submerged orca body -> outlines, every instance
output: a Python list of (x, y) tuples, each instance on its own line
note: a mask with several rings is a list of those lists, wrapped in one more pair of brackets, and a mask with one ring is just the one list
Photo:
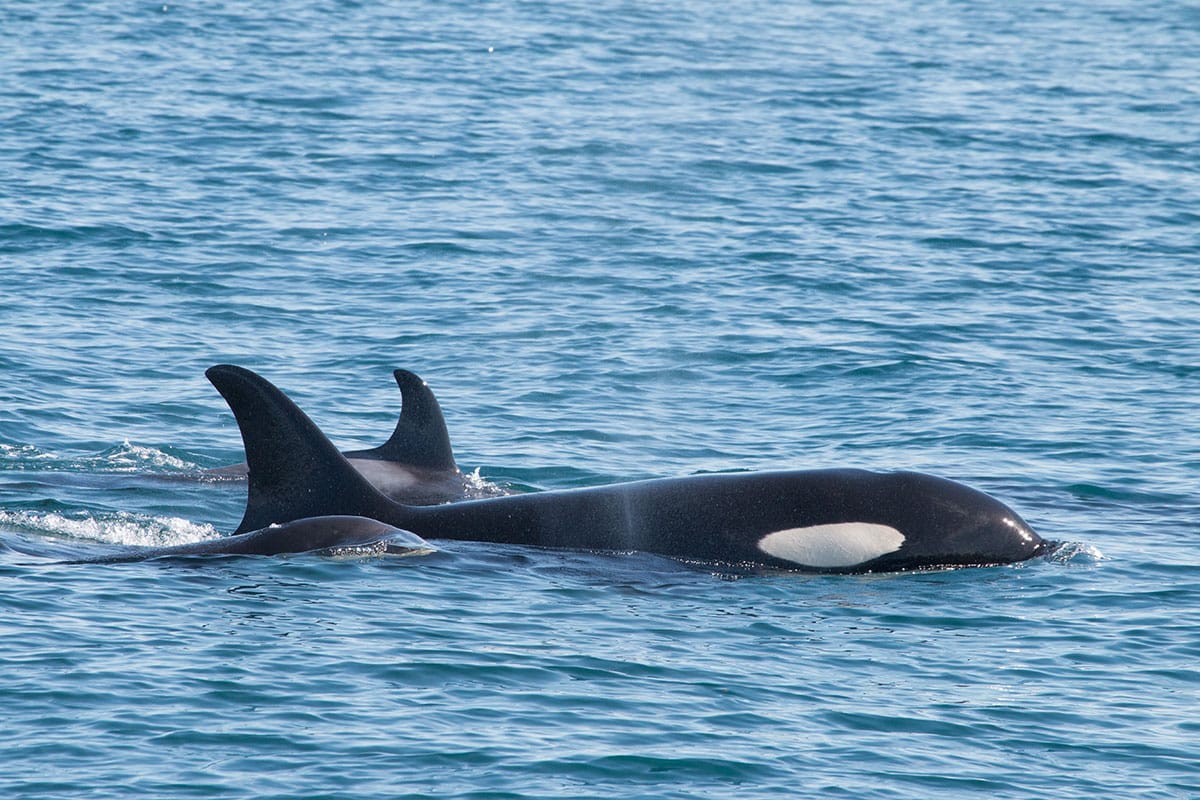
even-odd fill
[[(343, 453), (353, 467), (384, 495), (398, 502), (420, 505), (431, 505), (501, 492), (488, 492), (472, 484), (456, 465), (446, 424), (438, 401), (426, 383), (413, 372), (397, 368), (393, 374), (402, 396), (401, 414), (391, 437), (380, 447)], [(208, 470), (208, 474), (226, 477), (246, 477), (246, 462)]]
[(913, 472), (877, 473), (859, 470), (833, 470), (716, 474), (515, 495), (424, 507), (399, 504), (383, 496), (363, 479), (303, 412), (272, 384), (245, 368), (219, 364), (205, 373), (231, 407), (243, 436), (250, 472), (247, 507), (239, 532), (303, 517), (338, 514), (370, 517), (425, 537), (510, 543), (559, 548), (649, 552), (683, 560), (825, 572), (853, 573), (1015, 563), (1048, 552), (1051, 547), (1008, 507), (985, 494), (949, 480)]
[(175, 556), (210, 555), (275, 555), (316, 551), (358, 550), (365, 549), (392, 554), (403, 554), (432, 550), (428, 545), (415, 535), (374, 519), (355, 516), (321, 516), (294, 520), (235, 535), (175, 546), (131, 548), (120, 553), (72, 560), (65, 563), (120, 563)]

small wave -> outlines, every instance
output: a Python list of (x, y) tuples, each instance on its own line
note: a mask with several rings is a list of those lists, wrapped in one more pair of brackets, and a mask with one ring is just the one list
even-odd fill
[(24, 444), (19, 445), (0, 443), (0, 457), (7, 460), (10, 459), (17, 462), (28, 460), (46, 460), (55, 457), (50, 453), (48, 453), (32, 445)]
[(320, 552), (329, 557), (343, 559), (372, 558), (382, 556), (408, 557), (428, 555), (438, 552), (433, 546), (425, 544), (416, 547), (404, 539), (398, 543), (386, 538), (379, 541), (361, 545), (343, 546), (328, 548)]
[(330, 557), (347, 559), (378, 556), (386, 553), (388, 545), (384, 540), (366, 544), (340, 547), (327, 548), (324, 552)]
[(0, 457), (6, 469), (23, 469), (31, 462), (36, 462), (36, 469), (54, 468), (71, 471), (134, 473), (156, 472), (200, 472), (203, 468), (199, 465), (153, 447), (136, 445), (124, 440), (121, 444), (91, 455), (69, 456), (42, 450), (34, 445), (24, 444), (0, 444)]
[(481, 474), (480, 469), (476, 468), (473, 472), (463, 474), (465, 492), (468, 499), (478, 499), (503, 496), (511, 493), (503, 487), (484, 478)]
[(190, 470), (198, 469), (198, 465), (186, 461), (156, 448), (136, 445), (126, 441), (120, 445), (103, 452), (94, 458), (95, 466), (121, 472), (146, 471), (153, 469)]
[(215, 538), (219, 534), (211, 525), (199, 524), (178, 517), (149, 517), (120, 512), (112, 515), (66, 514), (56, 512), (0, 511), (0, 526), (20, 531), (26, 531), (114, 544), (156, 547), (190, 543)]
[(1083, 542), (1065, 542), (1046, 555), (1044, 560), (1067, 565), (1091, 565), (1108, 559), (1097, 547)]

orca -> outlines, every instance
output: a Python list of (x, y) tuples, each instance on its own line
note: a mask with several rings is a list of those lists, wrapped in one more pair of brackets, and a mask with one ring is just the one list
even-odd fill
[[(505, 493), (501, 488), (476, 483), (462, 473), (455, 460), (446, 424), (439, 403), (428, 385), (416, 373), (397, 368), (393, 374), (402, 396), (401, 414), (392, 434), (384, 444), (376, 448), (344, 452), (350, 464), (384, 495), (398, 502), (420, 505), (430, 505), (483, 496), (492, 496)], [(206, 474), (219, 477), (244, 478), (248, 470), (245, 462), (206, 470)]]
[(246, 511), (238, 532), (305, 517), (342, 513), (370, 517), (430, 539), (453, 539), (601, 551), (644, 551), (685, 561), (828, 573), (868, 573), (1016, 563), (1050, 552), (1055, 544), (1042, 538), (1012, 509), (988, 495), (951, 480), (915, 472), (875, 472), (853, 469), (726, 473), (649, 480), (596, 487), (526, 493), (434, 506), (401, 505), (383, 496), (356, 472), (309, 418), (277, 387), (248, 369), (218, 364), (205, 373), (233, 411), (242, 436), (250, 471)]
[(432, 552), (433, 548), (414, 534), (373, 519), (357, 516), (331, 515), (298, 519), (231, 536), (173, 546), (129, 548), (119, 553), (68, 560), (64, 564), (107, 563), (121, 563), (168, 557), (204, 555), (274, 555), (326, 551), (336, 554), (340, 551), (403, 555)]

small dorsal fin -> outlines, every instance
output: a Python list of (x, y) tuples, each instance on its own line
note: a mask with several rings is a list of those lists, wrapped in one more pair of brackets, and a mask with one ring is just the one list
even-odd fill
[(416, 373), (398, 368), (393, 374), (402, 394), (401, 414), (394, 431), (388, 441), (376, 448), (346, 453), (347, 457), (388, 461), (433, 470), (457, 471), (447, 427), (438, 401), (426, 383)]
[(242, 436), (249, 470), (247, 506), (237, 534), (303, 518), (341, 514), (393, 518), (404, 509), (389, 501), (375, 490), (353, 467), (304, 412), (276, 387), (252, 371), (232, 365), (216, 365), (207, 370), (205, 374), (225, 399), (237, 420)]

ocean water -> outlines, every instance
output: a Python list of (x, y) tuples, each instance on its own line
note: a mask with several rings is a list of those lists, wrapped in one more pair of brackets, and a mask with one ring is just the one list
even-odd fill
[[(15, 0), (0, 7), (0, 788), (6, 798), (446, 798), (1195, 798), (1200, 788), (1200, 8), (1185, 2), (483, 2), (76, 3)], [(56, 557), (213, 538), (237, 527), (245, 485), (196, 479), (201, 469), (242, 459), (237, 426), (202, 371), (224, 361), (256, 369), (289, 393), (344, 449), (377, 446), (390, 431), (400, 404), (390, 370), (418, 371), (441, 399), (460, 465), (499, 487), (539, 490), (714, 470), (843, 467), (927, 470), (995, 494), (1064, 548), (1052, 557), (1008, 567), (872, 576), (738, 575), (658, 557), (441, 542), (431, 556), (215, 558), (64, 567)]]

